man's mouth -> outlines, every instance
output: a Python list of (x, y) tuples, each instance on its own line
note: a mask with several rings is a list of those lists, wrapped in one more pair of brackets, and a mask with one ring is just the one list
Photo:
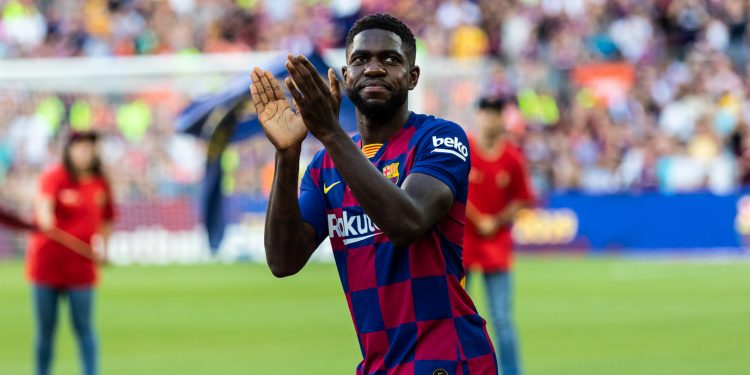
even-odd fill
[(379, 82), (367, 82), (361, 86), (360, 91), (363, 94), (374, 95), (372, 94), (379, 95), (386, 95), (390, 93), (389, 87), (383, 83)]
[(361, 93), (368, 94), (388, 94), (389, 90), (385, 87), (381, 85), (371, 85), (363, 87), (360, 91)]

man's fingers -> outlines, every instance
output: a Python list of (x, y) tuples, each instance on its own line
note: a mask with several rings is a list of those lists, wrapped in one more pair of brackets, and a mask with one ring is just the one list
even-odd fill
[(316, 82), (314, 77), (310, 73), (301, 60), (300, 57), (292, 57), (287, 65), (289, 72), (300, 91), (306, 97), (319, 96), (321, 93)]
[(251, 82), (250, 87), (252, 93), (257, 94), (259, 95), (259, 91), (257, 86), (255, 86), (260, 84), (259, 77), (256, 72), (257, 67), (256, 67), (250, 72)]
[(265, 106), (261, 99), (256, 86), (255, 84), (251, 84), (250, 87), (251, 95), (253, 103), (255, 107), (256, 112), (259, 113), (263, 112)]
[(291, 94), (294, 100), (295, 104), (298, 108), (298, 114), (299, 112), (299, 104), (303, 103), (303, 96), (300, 92), (295, 85), (295, 83), (291, 77), (287, 77), (285, 80), (285, 83)]
[(263, 71), (259, 76), (264, 92), (267, 96), (269, 100), (275, 100), (280, 99), (275, 96), (275, 92), (272, 86), (272, 80), (276, 79), (267, 71)]
[(253, 82), (259, 97), (264, 105), (268, 103), (269, 99), (265, 92), (265, 90), (261, 82), (260, 78), (263, 72), (260, 68), (256, 67), (251, 74)]
[(297, 91), (299, 91), (302, 95), (306, 96), (310, 95), (310, 89), (307, 81), (303, 77), (291, 61), (286, 61), (286, 69), (289, 74), (289, 78), (291, 78)]
[(265, 71), (265, 75), (269, 80), (271, 84), (274, 95), (277, 100), (286, 100), (283, 90), (277, 79), (268, 71)]
[(303, 78), (298, 69), (295, 63), (295, 57), (291, 54), (288, 55), (288, 61), (284, 64), (289, 74), (289, 76), (292, 80), (297, 90), (303, 95), (309, 95), (309, 90), (307, 86), (307, 82)]
[(298, 59), (312, 77), (311, 77), (317, 88), (322, 92), (326, 91), (327, 86), (315, 67), (312, 64), (305, 56), (299, 54)]
[(296, 113), (299, 115), (301, 115), (301, 111), (299, 105), (296, 100), (293, 99), (293, 103), (295, 108)]
[(340, 89), (339, 82), (334, 72), (333, 68), (329, 68), (328, 72), (329, 86), (330, 93), (334, 96), (334, 97), (338, 102), (341, 98), (341, 94)]
[(260, 93), (258, 89), (259, 85), (260, 85), (259, 78), (256, 72), (257, 67), (252, 70), (250, 74), (251, 76), (252, 82), (250, 86), (251, 95), (254, 106), (257, 113), (261, 113), (265, 108), (265, 104), (262, 99)]

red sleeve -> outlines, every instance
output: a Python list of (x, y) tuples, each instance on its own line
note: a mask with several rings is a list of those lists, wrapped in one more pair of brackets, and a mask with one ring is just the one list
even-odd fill
[(513, 199), (523, 201), (531, 201), (535, 198), (526, 171), (526, 167), (525, 160), (522, 154), (518, 153), (515, 158), (516, 163), (512, 169), (512, 173), (511, 178)]
[(114, 221), (116, 214), (115, 210), (114, 197), (110, 186), (108, 182), (104, 181), (103, 184), (106, 194), (106, 201), (104, 207), (103, 218), (108, 221)]
[(55, 199), (61, 183), (61, 176), (56, 169), (45, 172), (41, 175), (39, 181), (39, 193), (43, 196)]

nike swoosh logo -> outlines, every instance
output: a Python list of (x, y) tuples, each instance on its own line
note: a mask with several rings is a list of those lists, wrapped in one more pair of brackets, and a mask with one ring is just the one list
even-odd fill
[(456, 156), (462, 160), (462, 161), (466, 161), (466, 157), (463, 155), (453, 150), (436, 148), (432, 150), (433, 154), (435, 152), (452, 154)]
[(343, 241), (344, 244), (347, 245), (367, 239), (373, 237), (382, 233), (383, 232), (377, 232), (367, 235), (363, 235), (363, 236), (345, 239)]
[(326, 186), (324, 182), (324, 184), (323, 188), (324, 194), (328, 194), (329, 191), (335, 186), (341, 182), (340, 180), (336, 182), (329, 186)]

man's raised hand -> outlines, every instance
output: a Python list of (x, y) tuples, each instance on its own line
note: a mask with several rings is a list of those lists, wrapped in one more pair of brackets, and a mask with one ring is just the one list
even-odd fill
[(339, 132), (343, 133), (339, 123), (339, 112), (341, 100), (341, 94), (338, 81), (332, 69), (328, 71), (329, 83), (326, 83), (309, 60), (302, 55), (294, 56), (290, 54), (286, 63), (286, 67), (290, 76), (286, 78), (285, 83), (289, 89), (307, 128), (317, 138), (325, 143), (326, 136)]
[(289, 104), (280, 85), (271, 73), (256, 67), (251, 73), (252, 83), (250, 88), (253, 102), (262, 126), (267, 137), (278, 151), (284, 151), (299, 146), (307, 135), (307, 130), (299, 113), (294, 113)]

